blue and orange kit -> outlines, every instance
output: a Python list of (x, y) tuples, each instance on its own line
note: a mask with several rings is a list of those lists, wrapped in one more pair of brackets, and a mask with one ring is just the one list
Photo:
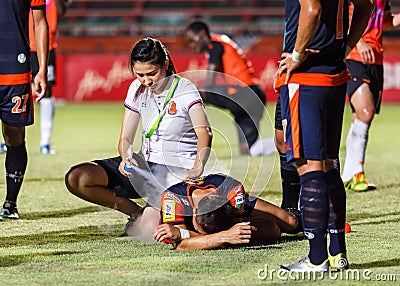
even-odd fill
[(172, 186), (162, 194), (162, 218), (164, 223), (175, 224), (173, 225), (185, 224), (190, 229), (192, 229), (192, 225), (191, 218), (193, 214), (193, 204), (191, 196), (194, 190), (199, 189), (213, 189), (217, 191), (217, 195), (225, 197), (230, 204), (235, 208), (237, 214), (240, 215), (244, 213), (246, 204), (253, 208), (255, 203), (254, 199), (246, 193), (242, 184), (236, 180), (228, 176), (220, 174), (212, 174), (197, 180), (187, 180)]
[(28, 26), (30, 9), (34, 10), (38, 9), (45, 10), (45, 0), (0, 0), (0, 37), (1, 41), (0, 48), (0, 85), (15, 85), (27, 83), (31, 81), (30, 63), (29, 56), (30, 52), (29, 39), (29, 31)]
[[(333, 68), (330, 72), (328, 67), (337, 67), (339, 62), (343, 62), (343, 57), (345, 50), (346, 38), (349, 22), (349, 1), (345, 0), (321, 0), (321, 4), (324, 8), (319, 23), (317, 30), (308, 48), (318, 50), (318, 53), (309, 55), (296, 72), (329, 73), (336, 74), (342, 71)], [(286, 17), (285, 21), (284, 42), (283, 52), (291, 53), (295, 45), (297, 34), (300, 7), (299, 0), (285, 0), (285, 9)]]

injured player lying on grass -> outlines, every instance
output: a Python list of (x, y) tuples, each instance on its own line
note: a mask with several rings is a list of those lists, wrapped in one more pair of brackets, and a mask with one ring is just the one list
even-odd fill
[(302, 231), (300, 214), (296, 209), (285, 210), (264, 200), (252, 196), (245, 192), (242, 184), (229, 176), (218, 174), (214, 174), (195, 180), (187, 180), (172, 186), (162, 194), (162, 223), (154, 231), (153, 237), (157, 242), (171, 243), (176, 250), (192, 250), (211, 249), (243, 244), (250, 245), (270, 244), (278, 241), (283, 233), (297, 233)]

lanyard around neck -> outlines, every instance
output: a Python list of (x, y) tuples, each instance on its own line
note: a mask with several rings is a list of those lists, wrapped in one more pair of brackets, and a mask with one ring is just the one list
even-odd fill
[(151, 128), (145, 135), (146, 138), (150, 138), (153, 134), (156, 129), (157, 129), (162, 118), (165, 113), (166, 106), (167, 106), (171, 99), (175, 91), (177, 86), (180, 79), (180, 77), (176, 76), (175, 76), (164, 102), (163, 108), (162, 112), (159, 113), (159, 115)]

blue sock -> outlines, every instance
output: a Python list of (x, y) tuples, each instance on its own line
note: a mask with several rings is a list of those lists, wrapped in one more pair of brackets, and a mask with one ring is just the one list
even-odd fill
[(298, 209), (299, 201), (300, 190), (300, 186), (299, 175), (295, 166), (287, 161), (285, 153), (279, 152), (280, 158), (280, 168), (282, 184), (282, 199), (281, 208), (285, 209), (286, 208), (294, 208)]
[(328, 192), (330, 209), (328, 226), (328, 230), (330, 238), (330, 242), (329, 249), (330, 254), (334, 256), (340, 253), (346, 253), (345, 236), (344, 227), (346, 216), (346, 195), (343, 183), (338, 172), (334, 168), (325, 174), (325, 176), (328, 186), (327, 185)]
[(326, 235), (329, 215), (329, 205), (325, 175), (323, 171), (313, 171), (300, 176), (301, 189), (300, 200), (300, 208), (302, 215), (302, 219), (304, 232), (309, 241), (310, 248), (309, 255), (311, 263), (318, 265), (325, 261), (328, 257), (327, 246), (327, 239)]
[(12, 202), (16, 203), (17, 199), (23, 180), (27, 164), (27, 153), (25, 145), (25, 141), (17, 147), (7, 146), (7, 150), (5, 162), (6, 176), (6, 182), (7, 188), (6, 201)]

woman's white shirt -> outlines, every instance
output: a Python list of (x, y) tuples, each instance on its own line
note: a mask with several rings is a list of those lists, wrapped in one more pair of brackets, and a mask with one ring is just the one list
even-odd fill
[(124, 106), (130, 110), (139, 113), (141, 117), (144, 133), (149, 132), (160, 113), (164, 112), (162, 119), (152, 135), (142, 147), (142, 153), (148, 161), (164, 165), (174, 166), (188, 169), (192, 168), (196, 157), (197, 149), (197, 137), (190, 118), (189, 113), (190, 108), (197, 104), (203, 102), (195, 85), (185, 78), (181, 78), (171, 99), (164, 110), (162, 109), (174, 76), (168, 78), (167, 88), (159, 94), (155, 94), (147, 88), (135, 98), (138, 89), (141, 85), (137, 79), (132, 82), (129, 88), (125, 101)]

